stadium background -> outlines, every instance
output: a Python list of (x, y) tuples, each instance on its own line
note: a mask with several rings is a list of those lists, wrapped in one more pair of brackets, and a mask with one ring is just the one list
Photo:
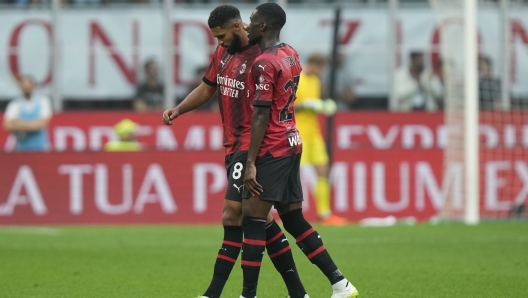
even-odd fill
[[(153, 58), (160, 66), (160, 79), (166, 86), (164, 106), (171, 107), (192, 87), (195, 70), (207, 64), (216, 44), (206, 27), (208, 14), (220, 1), (176, 1), (168, 14), (166, 4), (158, 1), (62, 1), (0, 1), (0, 109), (19, 94), (16, 74), (32, 74), (38, 83), (37, 91), (51, 96), (55, 113), (50, 125), (51, 152), (17, 154), (13, 137), (0, 130), (0, 247), (2, 263), (0, 297), (189, 297), (202, 291), (206, 281), (186, 275), (197, 262), (203, 262), (196, 275), (208, 279), (219, 238), (222, 200), (227, 184), (223, 165), (222, 130), (218, 112), (198, 111), (180, 118), (171, 128), (161, 125), (161, 112), (136, 113), (133, 108), (136, 86), (145, 79), (143, 64)], [(335, 213), (356, 223), (367, 218), (385, 219), (391, 215), (409, 225), (411, 217), (423, 222), (438, 214), (444, 201), (442, 185), (461, 180), (461, 171), (443, 175), (445, 140), (444, 112), (397, 112), (392, 104), (393, 78), (398, 68), (408, 65), (410, 51), (424, 51), (428, 69), (438, 67), (439, 28), (428, 1), (410, 0), (391, 1), (375, 0), (325, 1), (303, 0), (287, 2), (288, 21), (281, 39), (297, 48), (303, 60), (313, 52), (332, 53), (335, 7), (342, 7), (339, 31), (339, 52), (346, 58), (338, 77), (346, 77), (355, 94), (353, 105), (339, 101), (340, 110), (331, 121), (332, 207)], [(363, 230), (354, 225), (344, 228), (321, 228), (321, 232), (345, 272), (363, 271), (363, 276), (354, 275), (369, 297), (480, 297), (479, 291), (523, 298), (527, 288), (526, 280), (526, 223), (490, 223), (471, 230), (463, 226), (396, 228), (392, 230)], [(481, 150), (486, 151), (481, 160), (480, 207), (488, 218), (508, 218), (514, 201), (525, 202), (528, 195), (528, 3), (512, 0), (507, 8), (499, 1), (479, 1), (479, 52), (493, 60), (493, 75), (500, 80), (518, 117), (510, 121), (481, 123)], [(102, 146), (115, 137), (112, 126), (126, 117), (140, 124), (137, 140), (146, 145), (142, 153), (105, 153)], [(306, 196), (305, 211), (308, 219), (316, 220), (312, 190), (316, 177), (311, 168), (303, 170), (303, 185)], [(320, 298), (321, 277), (302, 259), (299, 269), (306, 271), (310, 291)], [(239, 6), (246, 21), (258, 1), (228, 1)], [(105, 227), (110, 225), (179, 224), (167, 227)], [(482, 119), (492, 119), (510, 111), (481, 111)], [(263, 272), (263, 283), (279, 282), (271, 269)], [(509, 31), (509, 51), (504, 55), (503, 28)], [(508, 142), (506, 127), (514, 127), (517, 142)], [(100, 289), (74, 285), (81, 282), (100, 284)], [(225, 293), (235, 295), (238, 289), (230, 282)], [(264, 289), (263, 297), (278, 297), (279, 293)], [(462, 190), (455, 188), (453, 197), (462, 199)], [(328, 119), (320, 117), (321, 126), (326, 127)], [(144, 283), (143, 288), (135, 288), (134, 282)], [(79, 272), (90, 278), (78, 280)], [(235, 269), (233, 279), (242, 279)], [(184, 246), (178, 239), (190, 239)], [(355, 249), (351, 265), (350, 249)], [(77, 227), (89, 224), (103, 227)], [(494, 268), (493, 273), (482, 268)]]
[[(14, 154), (14, 138), (4, 131), (0, 132), (3, 164), (0, 209), (1, 223), (75, 223), (148, 222), (151, 217), (157, 222), (217, 222), (226, 181), (222, 171), (221, 127), (217, 113), (201, 111), (183, 118), (173, 127), (164, 127), (159, 120), (161, 112), (137, 113), (131, 108), (137, 85), (145, 79), (143, 64), (151, 58), (160, 65), (160, 81), (165, 84), (165, 107), (171, 107), (188, 92), (196, 69), (207, 65), (216, 44), (206, 25), (207, 15), (215, 4), (175, 4), (169, 19), (161, 3), (71, 3), (56, 7), (49, 2), (23, 6), (11, 4), (1, 11), (0, 54), (0, 97), (3, 104), (18, 95), (17, 74), (31, 74), (38, 83), (37, 91), (52, 97), (55, 113), (49, 128), (53, 154)], [(396, 7), (391, 3), (379, 1), (348, 1), (329, 3), (305, 1), (288, 5), (288, 24), (283, 32), (283, 39), (298, 49), (302, 59), (315, 52), (331, 55), (333, 48), (335, 6), (342, 7), (338, 54), (345, 57), (336, 72), (337, 80), (348, 80), (355, 96), (353, 103), (337, 101), (341, 109), (332, 121), (330, 145), (332, 158), (333, 210), (353, 221), (368, 217), (411, 216), (424, 220), (436, 214), (442, 204), (442, 186), (462, 173), (445, 176), (443, 172), (443, 150), (447, 142), (442, 111), (399, 113), (391, 104), (394, 73), (409, 64), (409, 52), (416, 51), (424, 52), (426, 69), (438, 68), (440, 35), (433, 10), (424, 1), (403, 1)], [(528, 89), (528, 52), (528, 7), (520, 1), (506, 11), (498, 2), (483, 1), (479, 8), (479, 53), (492, 59), (494, 76), (508, 82), (509, 95), (514, 109), (524, 118)], [(482, 120), (480, 132), (483, 150), (487, 150), (482, 160), (481, 209), (491, 216), (505, 216), (517, 194), (523, 194), (526, 178), (515, 167), (526, 168), (525, 152), (528, 145), (528, 125), (513, 118), (500, 123)], [(123, 118), (129, 118), (141, 124), (138, 140), (147, 146), (147, 151), (118, 160), (116, 154), (103, 152), (103, 144), (116, 137), (111, 127)], [(503, 22), (509, 22), (511, 41), (510, 63), (504, 63), (501, 40)], [(306, 195), (310, 198), (315, 174), (309, 168), (302, 173)], [(510, 157), (507, 167), (497, 168), (494, 150)], [(513, 126), (518, 136), (518, 144), (510, 144), (505, 136), (507, 126)], [(239, 3), (243, 18), (248, 19), (253, 3)], [(127, 179), (131, 179), (131, 197), (124, 198), (123, 191)], [(149, 182), (150, 174), (159, 175), (167, 186)], [(29, 202), (16, 198), (27, 191)], [(163, 209), (163, 197), (173, 208)], [(312, 215), (311, 201), (307, 200), (306, 210)], [(501, 111), (484, 111), (497, 118)], [(36, 213), (35, 203), (41, 204), (44, 209)], [(136, 204), (142, 197), (146, 206)], [(321, 124), (326, 127), (326, 118), (321, 118)], [(505, 80), (503, 76), (505, 69), (509, 75)], [(127, 168), (131, 174), (123, 178)], [(327, 75), (323, 81), (328, 87)]]

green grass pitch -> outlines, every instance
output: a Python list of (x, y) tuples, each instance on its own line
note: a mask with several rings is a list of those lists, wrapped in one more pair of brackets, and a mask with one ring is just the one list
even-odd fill
[[(110, 297), (157, 297), (192, 298), (203, 293), (210, 279), (214, 262), (222, 236), (221, 226), (114, 226), (110, 227), (59, 227), (47, 228), (25, 227), (0, 227), (0, 297), (48, 297), (53, 298)], [(413, 297), (427, 298), (482, 297), (528, 297), (528, 223), (494, 222), (471, 227), (456, 224), (404, 226), (385, 228), (361, 228), (354, 225), (342, 228), (316, 226), (333, 258), (341, 270), (359, 290), (361, 297), (380, 297), (384, 298)], [(308, 262), (297, 246), (292, 245), (299, 273), (311, 298), (330, 298), (331, 290), (329, 283), (316, 267)], [(287, 295), (281, 279), (266, 255), (262, 268), (258, 298), (279, 298)], [(221, 297), (238, 297), (241, 289), (241, 269), (238, 261)]]

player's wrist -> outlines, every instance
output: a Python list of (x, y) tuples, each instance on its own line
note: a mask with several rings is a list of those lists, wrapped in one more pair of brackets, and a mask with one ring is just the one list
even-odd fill
[(182, 110), (180, 106), (177, 106), (173, 109), (175, 116), (178, 116), (182, 114)]

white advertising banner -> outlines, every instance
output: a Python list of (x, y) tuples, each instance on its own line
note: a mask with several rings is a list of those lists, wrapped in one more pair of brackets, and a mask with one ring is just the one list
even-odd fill
[[(192, 81), (195, 69), (208, 64), (210, 56), (216, 46), (216, 41), (209, 32), (207, 24), (209, 9), (175, 10), (173, 21), (174, 53), (175, 62), (172, 66), (162, 61), (163, 57), (164, 32), (162, 11), (154, 9), (109, 9), (105, 10), (62, 10), (59, 22), (61, 85), (64, 96), (68, 98), (130, 98), (134, 95), (135, 85), (143, 79), (143, 63), (150, 58), (157, 60), (162, 67), (171, 67), (174, 71), (176, 91), (179, 95), (186, 91)], [(52, 30), (49, 11), (0, 11), (0, 97), (5, 99), (16, 96), (19, 92), (15, 78), (17, 74), (29, 74), (36, 78), (41, 92), (50, 92), (52, 61), (51, 40)], [(356, 93), (362, 96), (386, 96), (389, 92), (389, 77), (392, 72), (389, 61), (389, 15), (386, 9), (344, 10), (341, 32), (343, 49), (347, 56), (346, 67), (358, 83)], [(288, 20), (281, 39), (297, 48), (303, 60), (314, 51), (329, 53), (331, 48), (333, 11), (329, 9), (298, 9), (288, 11)], [(433, 12), (428, 9), (402, 9), (399, 14), (399, 44), (395, 54), (399, 63), (406, 64), (409, 50), (421, 50), (428, 53), (427, 63), (431, 65), (436, 46), (439, 41)], [(511, 66), (512, 94), (528, 96), (528, 10), (515, 10), (510, 15), (512, 61)], [(491, 57), (496, 75), (501, 73), (501, 25), (498, 10), (483, 10), (479, 15), (480, 52)], [(249, 22), (250, 10), (242, 10), (242, 17)]]

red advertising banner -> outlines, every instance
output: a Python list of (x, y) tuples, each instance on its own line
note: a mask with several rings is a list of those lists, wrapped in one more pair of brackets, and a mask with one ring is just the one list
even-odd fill
[[(27, 224), (131, 224), (154, 223), (220, 223), (222, 206), (227, 183), (222, 145), (222, 130), (218, 113), (192, 113), (177, 120), (172, 127), (162, 126), (159, 114), (111, 113), (64, 113), (54, 117), (50, 128), (54, 151), (46, 153), (0, 153), (2, 169), (0, 173), (0, 225)], [(443, 185), (450, 185), (447, 191), (454, 208), (463, 208), (463, 167), (457, 163), (444, 172), (443, 154), (446, 140), (441, 114), (414, 113), (410, 114), (377, 113), (340, 113), (335, 118), (332, 166), (331, 170), (332, 206), (335, 213), (354, 221), (369, 217), (383, 217), (389, 215), (400, 217), (413, 216), (422, 221), (438, 213), (446, 199), (442, 191)], [(490, 216), (505, 216), (513, 202), (525, 202), (528, 197), (528, 127), (505, 122), (500, 125), (483, 125), (480, 130), (482, 143), (480, 180), (481, 184), (481, 213)], [(143, 125), (145, 133), (138, 138), (151, 150), (132, 153), (110, 153), (99, 151), (111, 136), (111, 126), (126, 117)], [(314, 170), (309, 167), (302, 170), (306, 216), (312, 220), (316, 218), (313, 194), (316, 178)], [(5, 144), (9, 142), (6, 134), (2, 131), (0, 139)]]
[[(199, 151), (208, 150), (222, 150), (223, 132), (219, 113), (199, 112), (189, 113), (174, 121), (173, 127), (162, 124), (162, 113), (108, 112), (71, 112), (54, 115), (50, 123), (49, 132), (53, 150), (61, 152), (68, 151), (101, 151), (105, 143), (116, 137), (113, 131), (113, 126), (123, 119), (128, 118), (141, 125), (137, 133), (138, 141), (144, 144), (148, 150), (166, 151), (183, 150)], [(16, 141), (13, 136), (9, 136), (4, 130), (0, 130), (0, 143), (4, 151), (10, 152), (15, 150)], [(0, 115), (0, 121), (4, 118)]]

